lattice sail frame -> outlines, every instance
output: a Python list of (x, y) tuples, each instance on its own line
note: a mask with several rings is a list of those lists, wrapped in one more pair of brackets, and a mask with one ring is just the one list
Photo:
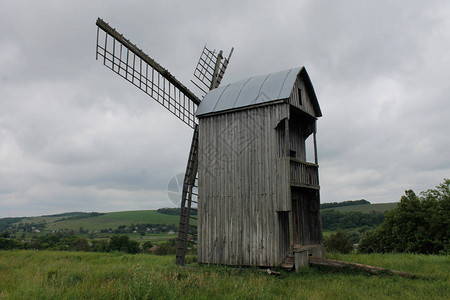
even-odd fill
[(198, 63), (194, 71), (194, 77), (197, 79), (198, 83), (192, 80), (190, 81), (205, 94), (209, 91), (219, 86), (223, 77), (233, 52), (234, 48), (232, 48), (229, 54), (228, 58), (223, 59), (223, 51), (216, 52), (216, 50), (209, 50), (206, 45), (205, 45), (200, 56)]
[(197, 107), (200, 103), (200, 99), (196, 96), (165, 69), (156, 62), (135, 45), (133, 44), (105, 22), (99, 18), (96, 23), (97, 27), (97, 34), (96, 59), (103, 58), (103, 64), (110, 69), (137, 87), (165, 107), (182, 121), (193, 129), (197, 123), (195, 115)]

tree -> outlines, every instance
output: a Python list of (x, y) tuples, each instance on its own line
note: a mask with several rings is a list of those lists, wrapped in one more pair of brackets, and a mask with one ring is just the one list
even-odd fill
[(21, 242), (17, 240), (1, 237), (0, 238), (0, 250), (6, 250), (19, 249), (23, 247), (22, 242)]
[(329, 237), (325, 239), (324, 244), (325, 248), (327, 252), (335, 252), (344, 253), (342, 254), (349, 253), (352, 249), (353, 251), (353, 246), (350, 240), (348, 235), (343, 231), (339, 228), (336, 233), (331, 234)]
[(359, 251), (364, 253), (381, 252), (404, 252), (429, 254), (450, 253), (449, 239), (450, 231), (450, 194), (449, 189), (450, 183), (450, 179), (444, 179), (444, 182), (436, 187), (436, 189), (430, 189), (417, 195), (411, 190), (406, 191), (396, 208), (386, 214), (385, 220), (375, 231), (367, 234), (363, 237), (359, 246)]
[(176, 244), (174, 240), (171, 240), (161, 243), (155, 252), (155, 254), (160, 255), (176, 254)]
[(72, 244), (72, 250), (77, 251), (89, 251), (90, 249), (88, 240), (85, 238), (77, 238)]
[(111, 236), (110, 242), (109, 240), (108, 247), (109, 251), (118, 251), (130, 253), (134, 254), (140, 252), (139, 242), (132, 240), (127, 236), (125, 235), (117, 235), (112, 237)]

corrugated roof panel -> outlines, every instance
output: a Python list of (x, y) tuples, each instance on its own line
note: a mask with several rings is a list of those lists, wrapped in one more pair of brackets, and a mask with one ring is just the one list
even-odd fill
[[(297, 75), (300, 69), (301, 68), (295, 68), (297, 69), (292, 69), (284, 71), (274, 73), (270, 74), (269, 78), (266, 81), (260, 92), (262, 95), (258, 103), (263, 103), (265, 98), (268, 99), (272, 99), (268, 101), (270, 101), (288, 98), (290, 95), (290, 90), (295, 82), (295, 76), (293, 81), (286, 84), (286, 80), (289, 74), (293, 73)], [(290, 85), (289, 93), (286, 93), (286, 89), (283, 90), (283, 87)]]
[[(230, 109), (234, 107), (234, 104), (240, 93), (242, 89), (245, 85), (249, 79), (245, 80), (244, 80), (227, 85), (221, 94), (213, 111), (221, 111)], [(209, 93), (205, 96), (205, 100), (206, 100)]]
[(287, 74), (282, 88), (280, 92), (279, 99), (282, 99), (289, 98), (296, 80), (299, 73), (300, 73), (301, 69), (302, 68), (298, 68), (294, 69), (291, 69), (289, 73)]
[(210, 91), (204, 98), (200, 104), (196, 114), (198, 116), (206, 114), (229, 110), (272, 101), (289, 98), (293, 86), (301, 68), (296, 68), (270, 74), (252, 77), (248, 79), (226, 85)]
[(208, 93), (203, 99), (201, 103), (201, 108), (200, 105), (197, 109), (196, 115), (198, 115), (214, 111), (215, 108), (220, 97), (223, 92), (228, 86), (229, 84), (228, 85), (224, 85), (218, 88), (212, 90), (208, 92)]
[(256, 101), (258, 97), (259, 91), (263, 85), (264, 81), (266, 80), (269, 75), (264, 75), (262, 76), (258, 76), (250, 78), (242, 89), (241, 92), (235, 102), (233, 107), (243, 107), (251, 105), (253, 105)]

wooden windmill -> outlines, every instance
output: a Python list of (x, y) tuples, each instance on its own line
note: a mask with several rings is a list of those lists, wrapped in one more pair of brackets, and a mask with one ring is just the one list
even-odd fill
[[(183, 186), (176, 259), (177, 264), (184, 265), (192, 210), (198, 210), (198, 262), (237, 265), (277, 266), (283, 264), (292, 268), (294, 253), (302, 251), (318, 256), (322, 255), (322, 231), (320, 213), (318, 171), (316, 139), (316, 120), (322, 114), (310, 80), (304, 67), (251, 78), (219, 87), (233, 51), (224, 59), (222, 51), (210, 51), (205, 45), (194, 73), (197, 82), (192, 81), (205, 95), (201, 100), (159, 64), (102, 20), (97, 19), (97, 59), (102, 60), (104, 65), (143, 91), (174, 114), (194, 130)], [(314, 143), (314, 162), (306, 162), (305, 140), (312, 135)]]

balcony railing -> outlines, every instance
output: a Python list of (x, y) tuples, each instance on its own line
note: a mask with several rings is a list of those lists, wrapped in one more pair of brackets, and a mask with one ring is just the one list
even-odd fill
[(319, 189), (318, 166), (317, 164), (305, 162), (291, 157), (290, 162), (290, 178), (292, 186), (304, 187), (308, 188)]

